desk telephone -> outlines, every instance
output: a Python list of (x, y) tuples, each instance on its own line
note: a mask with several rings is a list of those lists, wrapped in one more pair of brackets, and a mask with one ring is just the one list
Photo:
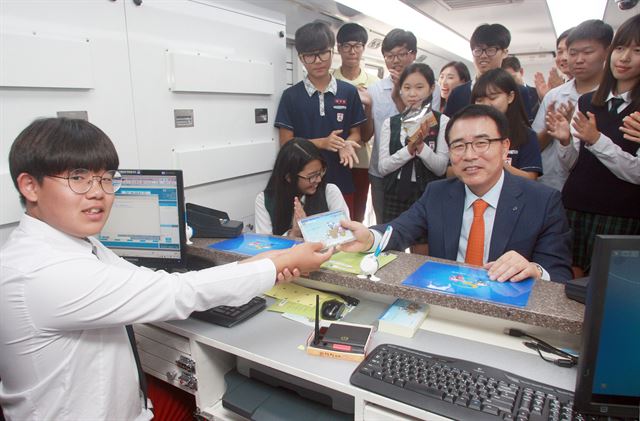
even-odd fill
[(228, 213), (221, 211), (190, 203), (186, 204), (187, 223), (193, 230), (193, 238), (231, 238), (239, 236), (242, 232), (244, 226), (242, 221), (238, 221), (230, 220)]

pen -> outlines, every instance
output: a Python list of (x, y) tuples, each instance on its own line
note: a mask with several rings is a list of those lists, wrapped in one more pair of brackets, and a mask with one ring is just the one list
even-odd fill
[(378, 246), (374, 254), (375, 257), (378, 257), (381, 252), (386, 245), (387, 245), (393, 230), (392, 226), (388, 225)]

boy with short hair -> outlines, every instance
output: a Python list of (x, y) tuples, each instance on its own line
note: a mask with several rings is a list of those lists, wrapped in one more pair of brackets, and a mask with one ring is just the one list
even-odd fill
[(295, 137), (307, 138), (319, 148), (327, 164), (326, 182), (339, 186), (351, 213), (353, 212), (353, 199), (355, 189), (350, 169), (357, 160), (355, 149), (360, 148), (360, 125), (367, 120), (356, 88), (346, 82), (338, 80), (329, 72), (331, 66), (335, 37), (330, 28), (323, 22), (313, 22), (300, 27), (295, 34), (295, 47), (307, 73), (302, 81), (284, 91), (281, 98), (274, 125), (279, 128), (279, 137), (281, 145)]
[(404, 105), (399, 93), (398, 79), (403, 70), (415, 60), (417, 48), (417, 40), (414, 34), (409, 31), (397, 28), (389, 32), (383, 40), (381, 49), (389, 75), (371, 86), (368, 91), (372, 101), (372, 119), (368, 121), (363, 128), (363, 133), (367, 134), (374, 133), (374, 139), (369, 169), (369, 177), (371, 185), (372, 202), (377, 222), (383, 221), (384, 197), (384, 179), (378, 168), (378, 145), (383, 124), (386, 119), (403, 111)]
[(545, 81), (543, 74), (537, 71), (534, 75), (534, 84), (535, 84), (539, 99), (542, 100), (549, 90), (561, 85), (567, 81), (573, 78), (569, 68), (567, 46), (566, 41), (570, 32), (575, 28), (571, 28), (564, 31), (556, 40), (556, 53), (555, 60), (556, 66), (551, 68), (549, 72), (548, 81)]
[[(511, 39), (510, 31), (501, 24), (494, 24), (484, 24), (477, 27), (472, 34), (470, 41), (470, 46), (476, 71), (476, 78), (478, 78), (488, 71), (494, 69), (500, 68), (503, 60), (508, 56), (508, 49)], [(444, 114), (451, 117), (458, 111), (471, 103), (471, 91), (475, 81), (471, 81), (455, 88), (450, 94), (445, 107)], [(533, 118), (532, 107), (529, 101), (525, 87), (520, 87), (520, 93), (524, 103), (526, 112), (529, 118)]]
[(545, 117), (547, 112), (553, 110), (561, 111), (570, 122), (576, 104), (580, 96), (597, 89), (602, 73), (608, 47), (613, 37), (613, 28), (601, 20), (594, 19), (585, 21), (572, 30), (567, 38), (569, 69), (573, 75), (573, 79), (549, 91), (544, 97), (532, 125), (532, 129), (537, 132), (540, 145), (544, 174), (537, 180), (561, 191), (568, 176), (568, 171), (561, 164), (558, 157), (558, 141), (550, 136), (547, 132)]
[(301, 271), (311, 270), (330, 257), (330, 253), (317, 253), (322, 244), (294, 248), (284, 252), (266, 253), (244, 261), (183, 274), (174, 274), (137, 267), (114, 254), (93, 237), (104, 228), (120, 183), (118, 154), (105, 133), (87, 121), (61, 118), (48, 118), (34, 121), (18, 135), (9, 152), (10, 173), (27, 211), (0, 251), (0, 404), (7, 419), (106, 419), (149, 420), (154, 416), (146, 399), (140, 393), (134, 357), (136, 351), (124, 325), (187, 318), (193, 312), (222, 304), (239, 305), (273, 286), (275, 280), (288, 281)]
[(528, 95), (528, 100), (532, 107), (532, 114), (534, 117), (537, 112), (540, 103), (536, 89), (532, 86), (528, 86), (524, 80), (524, 69), (521, 64), (519, 59), (515, 56), (508, 56), (503, 61), (501, 67), (513, 76), (518, 86), (524, 87)]
[[(368, 35), (365, 28), (355, 23), (346, 23), (339, 28), (337, 35), (338, 51), (341, 57), (341, 66), (333, 72), (335, 78), (351, 84), (357, 88), (362, 103), (368, 120), (371, 120), (371, 99), (368, 93), (367, 88), (381, 79), (365, 70), (360, 65), (368, 39)], [(357, 150), (358, 163), (352, 168), (353, 181), (355, 186), (354, 199), (354, 211), (350, 218), (362, 222), (364, 219), (369, 188), (369, 182), (368, 171), (371, 153), (371, 145), (370, 138), (361, 137), (361, 148)]]

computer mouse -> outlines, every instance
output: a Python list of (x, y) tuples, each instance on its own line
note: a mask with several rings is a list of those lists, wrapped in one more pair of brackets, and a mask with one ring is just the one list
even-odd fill
[(321, 310), (322, 318), (328, 320), (336, 320), (340, 318), (343, 312), (345, 307), (344, 303), (343, 303), (335, 299), (330, 300), (326, 301), (322, 304)]

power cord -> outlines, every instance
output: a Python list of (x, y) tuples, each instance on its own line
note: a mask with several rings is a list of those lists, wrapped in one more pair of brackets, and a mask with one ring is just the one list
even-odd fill
[[(578, 364), (578, 357), (551, 345), (544, 341), (521, 330), (513, 328), (508, 328), (503, 331), (504, 333), (510, 336), (519, 337), (527, 337), (535, 342), (524, 342), (525, 346), (531, 349), (535, 349), (543, 360), (552, 363), (561, 367), (572, 367)], [(543, 356), (542, 351), (554, 354), (563, 358), (553, 359), (547, 358)]]

